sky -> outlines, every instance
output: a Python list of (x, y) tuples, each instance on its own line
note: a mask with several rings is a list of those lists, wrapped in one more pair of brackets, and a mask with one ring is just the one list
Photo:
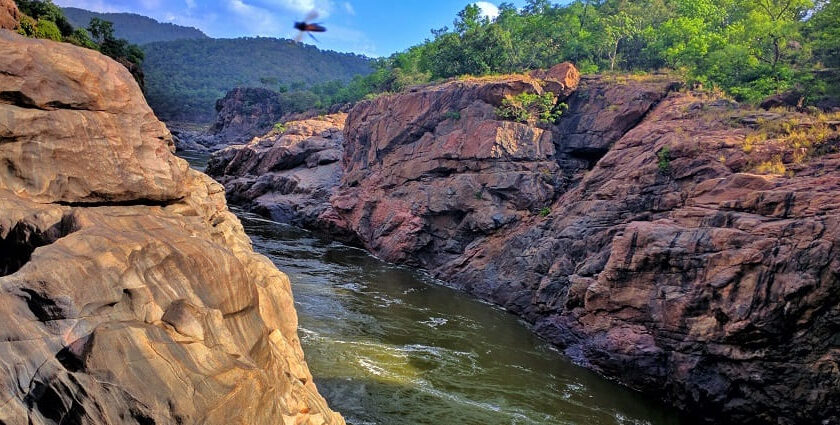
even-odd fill
[[(420, 43), (431, 36), (430, 30), (452, 25), (457, 13), (470, 3), (476, 3), (487, 16), (494, 17), (498, 12), (497, 4), (502, 0), (484, 1), (458, 0), (210, 0), (53, 0), (59, 6), (69, 6), (102, 12), (132, 12), (151, 17), (159, 21), (195, 27), (214, 38), (231, 38), (249, 36), (293, 38), (297, 32), (291, 27), (295, 21), (303, 20), (312, 10), (319, 11), (319, 17), (315, 20), (328, 28), (327, 33), (317, 35), (319, 43), (307, 40), (323, 49), (357, 53), (375, 57), (386, 56)], [(519, 7), (524, 6), (525, 0), (515, 0), (514, 4)]]

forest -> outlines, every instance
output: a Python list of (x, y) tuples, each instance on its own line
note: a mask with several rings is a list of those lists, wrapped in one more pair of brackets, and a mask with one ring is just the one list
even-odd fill
[(139, 67), (144, 58), (144, 53), (138, 46), (116, 36), (113, 23), (97, 18), (91, 19), (86, 27), (81, 26), (75, 27), (65, 15), (62, 9), (49, 0), (14, 0), (22, 15), (17, 33), (25, 36), (69, 43), (82, 47), (96, 50), (124, 64), (132, 73), (142, 87), (143, 79)]
[(327, 106), (335, 94), (356, 76), (369, 74), (372, 70), (370, 58), (359, 55), (326, 51), (290, 40), (260, 37), (256, 38), (182, 40), (152, 43), (142, 46), (145, 53), (144, 69), (147, 79), (147, 100), (158, 115), (165, 120), (196, 122), (210, 122), (214, 117), (216, 100), (223, 97), (228, 90), (237, 87), (263, 87), (281, 93), (294, 112)]
[(206, 34), (196, 28), (180, 26), (170, 23), (162, 23), (148, 17), (131, 13), (100, 13), (72, 7), (61, 8), (68, 21), (76, 27), (85, 27), (94, 17), (113, 23), (116, 37), (125, 39), (132, 43), (140, 45), (158, 41), (169, 41), (181, 39), (208, 38)]
[(459, 13), (452, 26), (433, 30), (432, 36), (423, 43), (389, 57), (377, 60), (372, 74), (355, 78), (349, 85), (324, 94), (323, 103), (344, 103), (385, 92), (398, 92), (410, 86), (463, 75), (504, 74), (549, 67), (563, 61), (572, 61), (586, 74), (601, 72), (645, 73), (659, 71), (675, 73), (690, 84), (723, 91), (738, 101), (756, 102), (770, 95), (790, 90), (798, 90), (808, 104), (837, 104), (840, 57), (840, 1), (819, 0), (580, 0), (560, 6), (547, 0), (530, 0), (524, 8), (518, 9), (509, 3), (502, 3), (499, 17), (492, 21), (481, 16), (478, 6), (468, 6)]

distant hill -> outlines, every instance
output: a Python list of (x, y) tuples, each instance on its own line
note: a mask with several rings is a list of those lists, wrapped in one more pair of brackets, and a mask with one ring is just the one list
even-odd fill
[(216, 100), (223, 97), (229, 90), (238, 87), (266, 87), (280, 92), (300, 90), (322, 83), (337, 81), (347, 82), (357, 75), (365, 75), (371, 73), (371, 62), (369, 58), (359, 55), (320, 50), (313, 46), (296, 43), (292, 40), (264, 38), (212, 39), (211, 38), (150, 43), (142, 46), (146, 54), (143, 66), (146, 76), (147, 100), (159, 117), (167, 121), (210, 122), (214, 117)]
[(67, 7), (62, 9), (66, 17), (74, 27), (86, 28), (92, 18), (96, 17), (113, 23), (116, 37), (125, 39), (132, 43), (141, 45), (152, 42), (188, 39), (205, 39), (209, 37), (198, 29), (176, 25), (169, 23), (162, 23), (145, 16), (129, 13), (100, 13), (72, 7)]

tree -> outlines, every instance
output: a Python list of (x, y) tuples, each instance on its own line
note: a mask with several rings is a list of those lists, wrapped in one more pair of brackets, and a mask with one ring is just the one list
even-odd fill
[(62, 41), (62, 37), (61, 33), (59, 29), (54, 22), (44, 19), (40, 19), (37, 23), (35, 27), (35, 31), (34, 36), (37, 38), (47, 39), (55, 41)]
[(87, 29), (96, 41), (100, 43), (110, 40), (115, 40), (114, 33), (114, 28), (112, 23), (95, 17), (91, 19)]
[(751, 11), (748, 15), (746, 25), (751, 33), (757, 35), (759, 41), (756, 46), (757, 56), (771, 66), (772, 72), (776, 72), (779, 62), (788, 54), (790, 50), (795, 49), (799, 46), (801, 19), (806, 11), (813, 7), (813, 2), (809, 0), (750, 0)]
[(454, 24), (456, 31), (462, 34), (476, 29), (482, 25), (488, 23), (489, 21), (486, 17), (482, 18), (480, 8), (475, 4), (468, 4), (462, 11), (458, 13), (458, 19), (455, 20)]
[(22, 13), (38, 21), (44, 20), (51, 21), (58, 30), (62, 36), (67, 36), (71, 35), (73, 31), (73, 27), (65, 17), (61, 9), (49, 0), (16, 0), (17, 7)]
[(806, 30), (811, 40), (813, 40), (813, 48), (815, 56), (822, 65), (830, 67), (836, 67), (840, 66), (840, 0), (831, 1), (825, 0), (818, 5), (814, 14), (807, 22), (807, 26)]
[(616, 59), (620, 43), (636, 34), (638, 30), (635, 18), (622, 11), (605, 19), (604, 24), (604, 33), (606, 38), (607, 48), (607, 53), (609, 58), (611, 71), (615, 69)]

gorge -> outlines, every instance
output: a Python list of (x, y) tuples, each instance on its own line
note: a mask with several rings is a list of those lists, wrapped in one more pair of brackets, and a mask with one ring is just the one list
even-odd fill
[[(541, 335), (582, 365), (663, 400), (700, 419), (714, 423), (831, 423), (838, 418), (838, 315), (837, 211), (836, 207), (838, 122), (798, 113), (757, 111), (713, 94), (685, 89), (667, 75), (586, 77), (579, 81), (573, 67), (564, 63), (546, 73), (517, 76), (466, 78), (358, 103), (348, 114), (286, 123), (286, 130), (216, 152), (207, 169), (225, 185), (230, 200), (273, 219), (308, 227), (362, 246), (384, 260), (420, 267), (453, 286), (523, 317)], [(556, 124), (501, 120), (498, 109), (505, 98), (550, 92), (569, 106)], [(805, 130), (809, 144), (790, 144), (786, 136)], [(783, 172), (760, 171), (778, 162)]]
[[(94, 50), (13, 33), (21, 17), (13, 2), (0, 0), (0, 343), (0, 424), (281, 424), (285, 425), (450, 424), (840, 424), (840, 213), (840, 113), (791, 105), (781, 96), (762, 110), (669, 72), (581, 74), (570, 61), (525, 73), (446, 77), (366, 95), (358, 102), (290, 116), (278, 94), (263, 89), (235, 88), (217, 104), (218, 121), (207, 138), (178, 140), (150, 107), (128, 69)], [(407, 75), (380, 62), (374, 77)], [(177, 141), (200, 150), (175, 154)], [(194, 114), (170, 104), (170, 117)]]

